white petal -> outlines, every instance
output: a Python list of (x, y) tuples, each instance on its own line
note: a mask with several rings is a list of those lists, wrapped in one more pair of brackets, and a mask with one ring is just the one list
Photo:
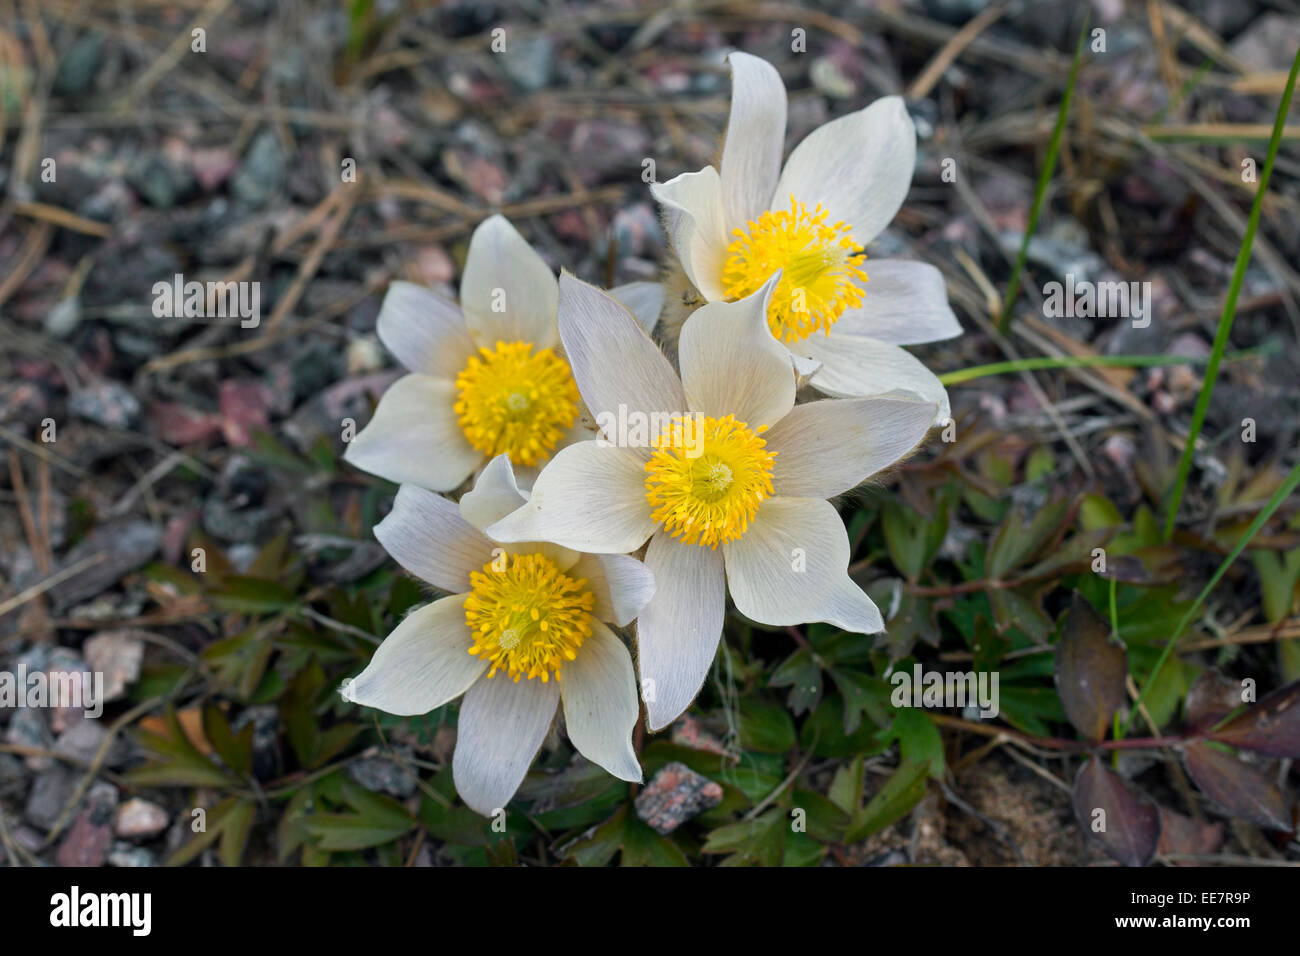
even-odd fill
[(428, 289), (410, 282), (394, 281), (390, 285), (382, 303), (377, 322), (377, 333), (384, 345), (409, 371), (429, 376), (453, 380), (476, 351), (460, 309), (456, 304)]
[(549, 541), (581, 552), (625, 554), (640, 547), (655, 528), (646, 494), (644, 469), (640, 460), (620, 449), (595, 441), (577, 443), (561, 450), (539, 475), (527, 504), (486, 529), (487, 536), (500, 542)]
[(537, 350), (557, 344), (555, 323), (557, 296), (556, 277), (538, 254), (503, 216), (493, 215), (481, 223), (472, 234), (461, 284), (460, 296), (467, 323), (479, 346), (493, 347), (497, 341), (532, 343)]
[(664, 728), (684, 712), (700, 691), (715, 656), (722, 633), (726, 590), (722, 551), (682, 543), (663, 532), (652, 537), (645, 560), (655, 577), (656, 593), (638, 617), (637, 632), (638, 662), (649, 727), (653, 732)]
[[(477, 478), (474, 487), (461, 498), (459, 505), (461, 516), (478, 530), (482, 531), (492, 524), (523, 506), (528, 497), (518, 489), (508, 457), (503, 454), (494, 458)], [(501, 548), (507, 553), (521, 555), (540, 554), (548, 558), (562, 571), (568, 571), (578, 560), (581, 554), (570, 549), (543, 542), (519, 542), (508, 544)], [(491, 557), (496, 558), (500, 542), (490, 541)], [(481, 570), (485, 560), (471, 570)]]
[(808, 357), (822, 362), (822, 367), (810, 380), (809, 384), (821, 393), (834, 397), (910, 397), (939, 404), (935, 422), (945, 421), (951, 415), (947, 393), (939, 379), (922, 362), (900, 347), (862, 336), (849, 335), (833, 331), (829, 336), (813, 335), (793, 346)]
[(492, 459), (478, 476), (472, 489), (463, 495), (459, 503), (460, 514), (471, 525), (481, 531), (526, 503), (526, 497), (519, 489), (508, 456), (501, 454)]
[(441, 599), (411, 612), (377, 648), (369, 664), (357, 678), (345, 684), (341, 691), (344, 698), (355, 703), (403, 716), (425, 714), (465, 692), (487, 668), (487, 661), (467, 653), (472, 642), (463, 607), (466, 595), (461, 594)]
[[(564, 272), (560, 280), (560, 333), (578, 388), (588, 408), (599, 424), (611, 416), (614, 421), (631, 415), (644, 416), (652, 422), (667, 414), (684, 414), (687, 410), (681, 383), (668, 360), (622, 304), (608, 294)], [(641, 458), (649, 457), (647, 447), (636, 449)], [(650, 429), (651, 441), (658, 429)]]
[(721, 179), (727, 223), (732, 228), (743, 226), (769, 208), (780, 172), (784, 143), (787, 107), (786, 93), (781, 76), (771, 64), (757, 57), (734, 51), (728, 58), (732, 69), (732, 93), (729, 118), (721, 162)]
[(690, 410), (718, 418), (732, 413), (752, 429), (775, 423), (793, 408), (796, 388), (791, 353), (772, 336), (766, 316), (768, 300), (781, 275), (777, 273), (759, 290), (740, 301), (705, 304), (687, 319), (680, 334), (679, 354), (683, 382)]
[(618, 286), (609, 290), (610, 295), (617, 299), (631, 311), (639, 324), (647, 334), (653, 333), (663, 308), (664, 298), (664, 288), (661, 283), (648, 281), (637, 281)]
[(897, 345), (923, 344), (952, 338), (962, 333), (962, 328), (949, 304), (943, 273), (930, 264), (917, 261), (867, 258), (865, 267), (869, 280), (861, 286), (862, 306), (846, 311), (834, 326), (836, 332), (861, 335)]
[(559, 689), (554, 679), (544, 683), (537, 679), (512, 681), (499, 672), (494, 678), (481, 678), (469, 688), (460, 707), (453, 761), (453, 779), (461, 799), (476, 812), (489, 817), (505, 807), (516, 791), (551, 727), (558, 703)]
[(871, 475), (903, 458), (925, 438), (939, 405), (910, 399), (869, 398), (865, 399), (827, 399), (798, 405), (765, 435), (768, 450), (776, 453), (772, 477), (775, 495), (829, 499), (855, 487)]
[(776, 188), (772, 206), (786, 208), (792, 195), (811, 209), (817, 202), (829, 211), (830, 222), (841, 220), (849, 226), (856, 241), (865, 246), (892, 221), (910, 188), (915, 166), (916, 140), (914, 126), (901, 97), (893, 96), (879, 99), (864, 109), (832, 121), (811, 132), (790, 155)]
[(682, 267), (693, 284), (707, 300), (716, 301), (726, 299), (721, 278), (731, 234), (726, 227), (721, 182), (716, 170), (710, 166), (694, 173), (684, 173), (665, 183), (651, 183), (650, 189), (653, 196), (665, 209), (665, 220), (670, 239)]
[(470, 591), (470, 572), (481, 570), (491, 559), (494, 545), (478, 530), (464, 520), (454, 502), (414, 485), (401, 485), (390, 512), (374, 529), (375, 536), (391, 556), (406, 570), (434, 586), (453, 593)]
[(627, 648), (603, 623), (593, 621), (593, 632), (578, 649), (575, 661), (564, 663), (559, 684), (562, 695), (567, 733), (575, 748), (587, 758), (603, 767), (616, 777), (627, 781), (641, 782), (642, 773), (632, 742), (632, 733), (640, 713), (634, 669)]
[(453, 408), (457, 391), (451, 381), (412, 374), (398, 379), (383, 395), (369, 423), (348, 445), (344, 458), (356, 467), (394, 482), (419, 485), (434, 491), (451, 491), (460, 485), (485, 457), (468, 443), (457, 421)]
[(753, 620), (770, 625), (788, 625), (822, 621), (855, 633), (874, 633), (884, 629), (883, 619), (872, 601), (846, 574), (851, 549), (843, 523), (832, 504), (821, 499), (776, 497), (764, 501), (744, 537), (724, 543), (728, 585), (737, 609)]
[(653, 596), (655, 588), (654, 575), (643, 562), (626, 555), (602, 554), (583, 554), (568, 572), (570, 577), (585, 578), (595, 597), (594, 616), (600, 621), (611, 621), (621, 627), (631, 622)]

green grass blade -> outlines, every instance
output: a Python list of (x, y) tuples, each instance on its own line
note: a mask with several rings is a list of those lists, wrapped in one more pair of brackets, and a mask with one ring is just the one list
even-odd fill
[(1091, 15), (1086, 15), (1079, 36), (1067, 83), (1059, 109), (1055, 126), (1036, 188), (1028, 222), (1014, 266), (1001, 312), (998, 318), (998, 331), (1005, 332), (1010, 320), (1011, 309), (1020, 291), (1021, 279), (1027, 257), (1029, 245), (1036, 230), (1049, 184), (1054, 174), (1074, 89), (1076, 84)]
[[(941, 382), (946, 386), (952, 386), (988, 376), (1028, 371), (1073, 368), (1114, 367), (1155, 367), (1205, 363), (1205, 358), (1167, 355), (1125, 355), (1121, 356), (1085, 356), (1039, 357), (1012, 360), (970, 367), (946, 373), (939, 376)], [(1245, 350), (1224, 357), (1224, 361), (1235, 361), (1278, 351), (1274, 345)]]
[(1263, 168), (1223, 309), (1202, 388), (1198, 396), (1187, 441), (1180, 460), (1172, 492), (1168, 498), (1164, 528), (1164, 539), (1170, 538), (1186, 485), (1197, 440), (1202, 429), (1235, 316), (1236, 305), (1250, 259), (1255, 235), (1260, 221), (1263, 200), (1280, 145), (1300, 65), (1300, 49), (1294, 60), (1276, 117), (1265, 163)]
[(1258, 515), (1179, 621), (1141, 690), (1120, 733), (1121, 737), (1125, 734), (1161, 670), (1171, 654), (1177, 640), (1205, 599), (1237, 558), (1281, 504), (1292, 494), (1300, 483), (1300, 463), (1297, 464)]

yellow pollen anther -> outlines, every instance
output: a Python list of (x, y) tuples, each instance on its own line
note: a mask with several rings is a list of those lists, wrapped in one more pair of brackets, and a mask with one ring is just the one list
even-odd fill
[(772, 475), (774, 452), (766, 450), (766, 442), (759, 435), (766, 427), (753, 430), (730, 415), (723, 418), (679, 416), (654, 440), (652, 457), (646, 464), (646, 497), (653, 509), (652, 517), (672, 535), (685, 543), (716, 548), (719, 542), (738, 539), (745, 533), (761, 502), (773, 494)]
[(541, 554), (513, 555), (505, 570), (497, 570), (493, 563), (486, 564), (481, 572), (471, 572), (471, 592), (465, 599), (466, 622), (474, 641), (468, 652), (490, 662), (489, 679), (500, 669), (517, 682), (521, 677), (548, 681), (552, 673), (559, 680), (563, 661), (573, 661), (582, 642), (592, 634), (591, 614), (595, 601), (585, 579), (574, 579), (562, 573), (551, 560)]
[(725, 294), (732, 300), (743, 298), (758, 290), (779, 269), (783, 274), (769, 301), (768, 320), (774, 336), (789, 343), (801, 341), (819, 329), (827, 334), (846, 309), (861, 307), (861, 290), (856, 283), (868, 281), (861, 265), (864, 260), (863, 247), (852, 241), (850, 227), (842, 221), (827, 225), (828, 212), (818, 203), (811, 212), (791, 195), (789, 210), (763, 212), (757, 221), (749, 221), (747, 230), (735, 229), (736, 238), (727, 248), (722, 278)]
[(479, 348), (480, 355), (472, 356), (455, 381), (459, 396), (453, 407), (465, 437), (474, 448), (491, 457), (505, 452), (514, 463), (532, 466), (549, 456), (565, 431), (573, 425), (578, 415), (579, 394), (568, 364), (547, 348), (534, 352), (531, 342), (497, 343), (494, 349)]

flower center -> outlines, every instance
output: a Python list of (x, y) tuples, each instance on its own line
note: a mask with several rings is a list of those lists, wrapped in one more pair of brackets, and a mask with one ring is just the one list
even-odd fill
[(515, 463), (531, 466), (550, 455), (564, 432), (577, 419), (579, 395), (568, 364), (548, 348), (534, 352), (531, 342), (497, 342), (493, 350), (482, 346), (456, 378), (458, 398), (453, 408), (466, 438), (474, 448), (491, 457), (504, 453)]
[(585, 579), (574, 579), (562, 573), (551, 560), (540, 554), (513, 555), (503, 570), (495, 561), (485, 565), (481, 572), (471, 572), (471, 592), (465, 600), (466, 622), (475, 640), (468, 653), (490, 661), (489, 678), (502, 669), (513, 679), (540, 677), (545, 684), (553, 671), (558, 680), (563, 661), (573, 661), (584, 639), (592, 635), (591, 614), (595, 601)]
[(715, 548), (722, 541), (738, 539), (745, 533), (761, 502), (773, 493), (772, 476), (774, 453), (766, 450), (766, 443), (758, 433), (731, 415), (721, 418), (697, 415), (676, 417), (654, 441), (652, 458), (646, 463), (646, 496), (653, 509), (652, 517), (682, 542)]
[(727, 248), (722, 278), (725, 294), (732, 300), (746, 297), (759, 289), (780, 268), (782, 277), (773, 293), (768, 307), (768, 321), (774, 336), (789, 343), (800, 341), (819, 330), (827, 333), (845, 310), (861, 306), (861, 289), (854, 283), (868, 281), (861, 265), (864, 260), (863, 247), (851, 241), (850, 227), (842, 222), (827, 225), (828, 212), (818, 203), (811, 212), (791, 195), (789, 211), (764, 211), (757, 221), (748, 222), (748, 232), (739, 228), (734, 231), (736, 238)]

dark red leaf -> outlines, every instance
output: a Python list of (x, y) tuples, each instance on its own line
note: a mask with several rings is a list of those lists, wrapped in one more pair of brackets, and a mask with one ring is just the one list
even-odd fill
[(1232, 754), (1202, 741), (1195, 741), (1185, 747), (1185, 763), (1188, 774), (1202, 792), (1230, 815), (1244, 819), (1263, 827), (1285, 831), (1291, 828), (1291, 817), (1286, 800), (1276, 783)]
[(227, 443), (236, 447), (244, 447), (251, 444), (251, 435), (254, 430), (265, 430), (269, 424), (269, 410), (273, 397), (269, 388), (260, 381), (252, 380), (229, 380), (221, 383), (219, 391), (219, 401), (222, 419), (222, 427)]
[(1107, 855), (1126, 866), (1146, 866), (1154, 858), (1161, 835), (1161, 819), (1156, 805), (1144, 794), (1108, 767), (1100, 757), (1095, 756), (1081, 767), (1074, 784), (1073, 803), (1077, 819), (1084, 831), (1098, 841)]
[(221, 417), (198, 411), (176, 403), (166, 402), (154, 402), (151, 412), (154, 424), (161, 439), (169, 444), (176, 445), (186, 445), (202, 441), (221, 430)]
[(1241, 683), (1210, 668), (1200, 674), (1189, 689), (1185, 704), (1185, 718), (1189, 729), (1195, 731), (1202, 730), (1212, 725), (1243, 704)]
[(1209, 736), (1214, 740), (1277, 758), (1300, 758), (1300, 680), (1271, 693), (1252, 706), (1213, 731)]
[(1056, 649), (1055, 666), (1056, 687), (1066, 714), (1072, 725), (1089, 741), (1098, 741), (1104, 737), (1115, 712), (1124, 700), (1127, 669), (1126, 652), (1122, 644), (1110, 641), (1110, 627), (1076, 591)]
[[(1160, 805), (1161, 833), (1158, 849), (1159, 855), (1212, 855), (1218, 852), (1224, 840), (1224, 826), (1222, 822), (1201, 822)], [(1189, 866), (1200, 865), (1195, 860), (1175, 861), (1176, 865)]]

